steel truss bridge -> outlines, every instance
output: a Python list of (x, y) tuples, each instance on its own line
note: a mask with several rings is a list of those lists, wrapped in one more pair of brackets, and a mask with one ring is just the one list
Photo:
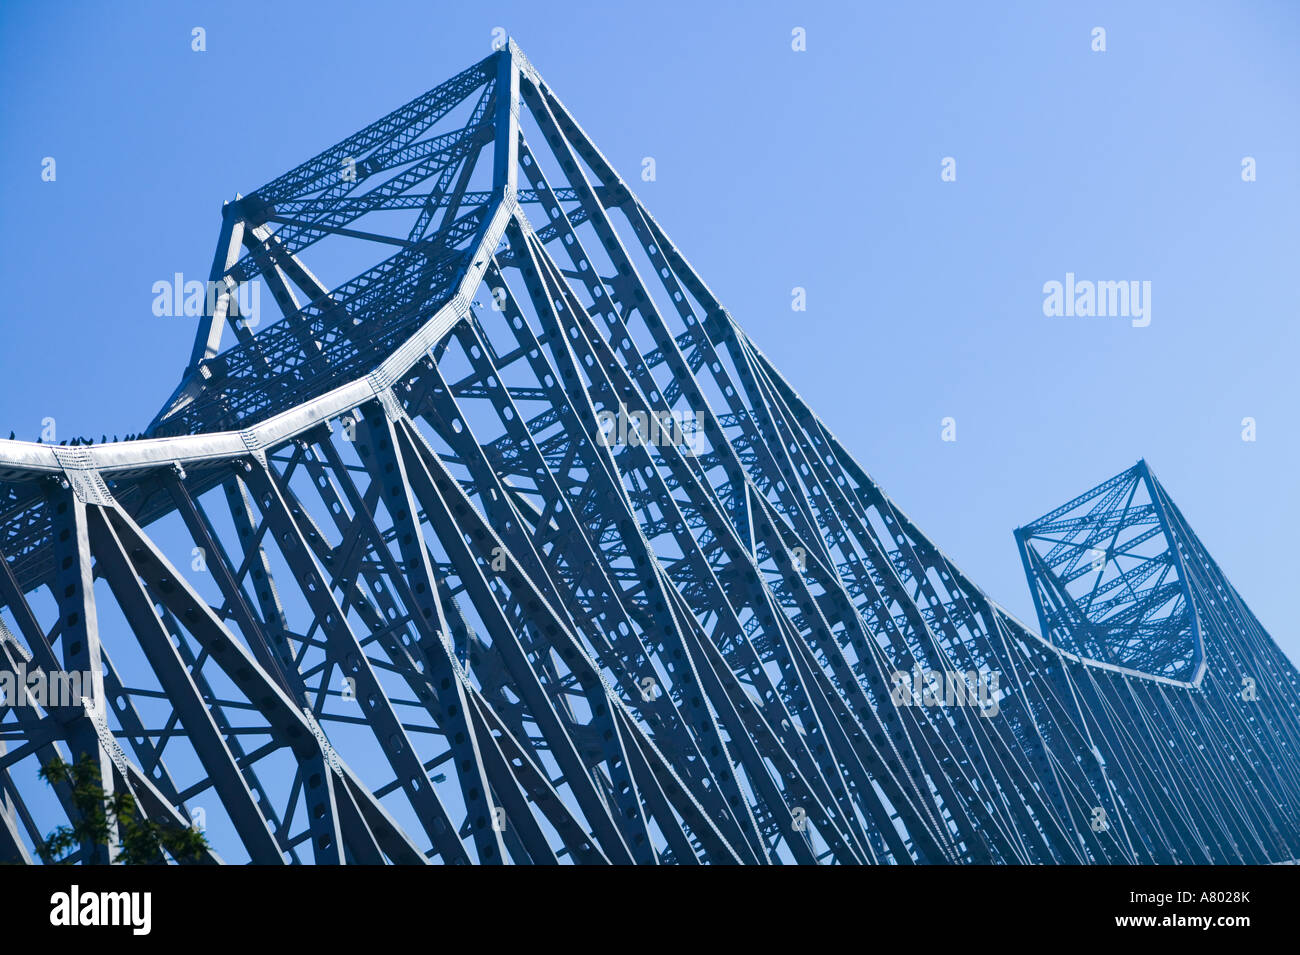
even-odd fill
[[(0, 860), (31, 863), (43, 836), (78, 817), (68, 786), (46, 786), (36, 772), (53, 757), (92, 759), (106, 792), (129, 791), (151, 821), (206, 830), (209, 862), (422, 863), (1265, 863), (1300, 857), (1300, 682), (1143, 462), (1015, 532), (1038, 612), (1041, 637), (979, 591), (877, 486), (744, 333), (514, 43), (261, 188), (226, 204), (210, 278), (219, 290), (178, 388), (141, 439), (83, 447), (0, 440), (0, 670), (88, 675), (83, 699), (0, 704)], [(978, 701), (908, 695), (937, 673), (995, 691)], [(273, 320), (233, 315), (229, 303), (250, 282), (261, 282), (280, 314)], [(70, 861), (107, 862), (114, 848), (85, 842)]]

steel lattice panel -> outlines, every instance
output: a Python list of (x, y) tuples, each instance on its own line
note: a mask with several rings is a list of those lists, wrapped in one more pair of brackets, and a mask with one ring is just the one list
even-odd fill
[[(149, 818), (181, 827), (203, 818), (215, 861), (557, 863), (1267, 862), (1296, 858), (1300, 842), (1297, 674), (1226, 581), (1144, 463), (1017, 532), (1044, 639), (987, 598), (894, 506), (751, 342), (513, 44), (268, 185), (227, 205), (211, 277), (230, 299), (244, 282), (263, 282), (282, 315), (254, 331), (219, 309), (199, 334), (183, 381), (141, 441), (75, 449), (0, 441), (4, 520), (0, 585), (5, 666), (92, 674), (87, 700), (0, 708), (0, 858), (30, 862), (41, 836), (76, 813), (65, 791), (44, 788), (35, 769), (56, 754), (93, 756), (106, 789), (131, 791)], [(899, 697), (902, 675), (958, 674), (990, 691), (971, 706)], [(103, 862), (106, 851), (86, 844), (74, 858)]]

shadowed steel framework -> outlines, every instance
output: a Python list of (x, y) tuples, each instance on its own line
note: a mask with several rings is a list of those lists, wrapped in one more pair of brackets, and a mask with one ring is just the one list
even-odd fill
[[(0, 670), (86, 676), (80, 699), (10, 693), (0, 707), (0, 860), (37, 861), (43, 835), (78, 818), (71, 792), (36, 775), (54, 756), (91, 758), (106, 792), (129, 791), (151, 821), (207, 832), (206, 862), (429, 863), (1264, 863), (1300, 856), (1298, 674), (1232, 589), (1144, 461), (1016, 532), (1042, 636), (984, 595), (884, 494), (751, 341), (513, 43), (274, 181), (225, 205), (204, 314), (182, 382), (140, 440), (76, 447), (0, 440)], [(230, 302), (259, 282), (277, 317), (235, 315)], [(84, 842), (72, 861), (109, 862), (115, 847)]]

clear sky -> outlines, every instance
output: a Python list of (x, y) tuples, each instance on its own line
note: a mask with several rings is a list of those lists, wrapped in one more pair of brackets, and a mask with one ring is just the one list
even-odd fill
[[(154, 317), (152, 284), (178, 273), (206, 276), (225, 198), (250, 191), (490, 52), (495, 27), (509, 32), (745, 328), (897, 503), (997, 601), (1035, 621), (1011, 531), (1144, 456), (1240, 593), (1293, 660), (1300, 660), (1300, 636), (1291, 602), (1299, 572), (1297, 470), (1300, 153), (1300, 5), (1292, 3), (942, 3), (521, 3), (277, 2), (54, 4), (9, 0), (0, 6), (0, 281), (7, 295), (0, 326), (0, 434), (34, 440), (48, 415), (65, 435), (142, 431), (176, 384), (193, 340), (193, 320)], [(1072, 272), (1080, 280), (1151, 282), (1150, 319), (1045, 317), (1043, 285)], [(656, 158), (656, 182), (639, 181), (645, 156)], [(191, 51), (191, 28), (205, 29), (207, 52)], [(807, 312), (790, 309), (794, 287), (806, 288)], [(955, 418), (957, 441), (941, 441), (943, 418)], [(1255, 418), (1257, 441), (1242, 441), (1242, 418)], [(41, 181), (43, 158), (55, 158), (56, 181)], [(943, 158), (955, 158), (956, 181), (941, 181)], [(1255, 159), (1256, 182), (1242, 181), (1243, 157)], [(791, 50), (794, 28), (806, 30), (806, 51)], [(1106, 29), (1106, 51), (1094, 52), (1093, 28)]]

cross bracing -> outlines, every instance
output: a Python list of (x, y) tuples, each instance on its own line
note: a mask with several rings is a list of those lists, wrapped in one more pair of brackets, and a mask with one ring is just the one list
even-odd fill
[[(78, 448), (0, 441), (0, 669), (89, 674), (83, 698), (0, 704), (0, 858), (32, 862), (43, 835), (77, 815), (68, 792), (36, 778), (50, 757), (90, 757), (106, 790), (132, 792), (144, 813), (166, 826), (204, 825), (214, 862), (937, 863), (1268, 862), (1296, 858), (1300, 828), (1296, 671), (1246, 608), (1143, 462), (1016, 533), (1043, 629), (1041, 637), (986, 596), (886, 497), (741, 329), (514, 44), (258, 190), (227, 203), (210, 278), (221, 293), (201, 324), (183, 379), (142, 440)], [(245, 283), (262, 282), (279, 315), (252, 325), (229, 307)], [(947, 699), (899, 692), (936, 673), (947, 680)], [(86, 843), (73, 861), (107, 861), (113, 849)]]

